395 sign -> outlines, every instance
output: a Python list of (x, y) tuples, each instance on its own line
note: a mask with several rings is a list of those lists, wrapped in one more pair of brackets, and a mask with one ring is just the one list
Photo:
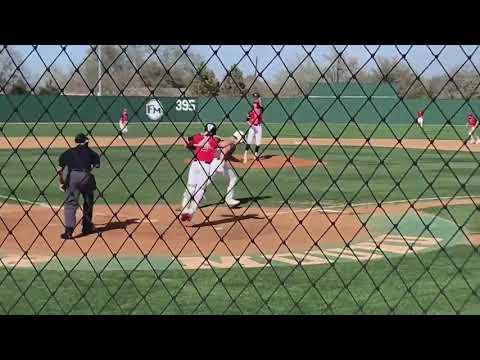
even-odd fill
[(178, 111), (187, 111), (194, 112), (196, 109), (196, 100), (194, 99), (177, 99), (176, 101), (176, 105), (175, 110)]

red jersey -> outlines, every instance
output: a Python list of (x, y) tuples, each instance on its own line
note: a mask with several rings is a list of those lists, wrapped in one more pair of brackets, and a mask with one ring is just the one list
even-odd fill
[(189, 147), (194, 151), (195, 159), (199, 161), (203, 161), (207, 163), (211, 163), (216, 157), (217, 151), (219, 145), (220, 139), (216, 137), (208, 137), (208, 141), (202, 146), (194, 147), (194, 145), (200, 144), (207, 136), (203, 134), (199, 133), (189, 138)]
[(254, 107), (252, 111), (248, 114), (248, 118), (247, 119), (250, 125), (261, 125), (263, 121), (263, 119), (261, 107), (255, 104), (254, 103)]
[(478, 121), (473, 114), (469, 114), (467, 117), (467, 122), (470, 127), (474, 127), (477, 126), (478, 122)]
[(254, 110), (252, 110), (249, 114), (248, 116), (248, 120), (249, 124), (254, 126), (259, 125), (261, 125), (262, 121), (262, 114)]
[(421, 111), (417, 112), (417, 117), (419, 118), (424, 116), (424, 111)]
[(121, 118), (120, 120), (122, 124), (124, 124), (128, 123), (128, 113), (124, 112), (121, 114)]

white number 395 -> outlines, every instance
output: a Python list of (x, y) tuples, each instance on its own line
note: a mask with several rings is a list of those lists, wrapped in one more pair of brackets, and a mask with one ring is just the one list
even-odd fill
[(195, 101), (195, 99), (188, 99), (190, 100), (184, 99), (185, 100), (178, 99), (176, 102), (176, 111), (195, 111), (196, 106)]

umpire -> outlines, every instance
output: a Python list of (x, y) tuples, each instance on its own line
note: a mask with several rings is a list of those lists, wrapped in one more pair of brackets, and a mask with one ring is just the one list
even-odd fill
[[(91, 172), (93, 168), (100, 168), (100, 158), (98, 154), (89, 148), (87, 136), (82, 133), (75, 136), (75, 141), (78, 145), (74, 148), (68, 150), (60, 155), (58, 173), (60, 184), (60, 189), (66, 192), (66, 197), (64, 207), (65, 227), (65, 231), (61, 236), (62, 239), (72, 239), (74, 230), (76, 223), (76, 211), (79, 205), (79, 195), (82, 194), (84, 200), (83, 209), (82, 234), (85, 235), (94, 232), (94, 227), (92, 221), (94, 198), (94, 192), (96, 188), (95, 178)], [(66, 167), (66, 176), (64, 177), (65, 171)]]

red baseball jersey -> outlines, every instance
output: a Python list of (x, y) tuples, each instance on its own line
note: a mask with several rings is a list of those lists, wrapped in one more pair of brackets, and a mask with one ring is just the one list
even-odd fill
[[(220, 139), (216, 137), (208, 137), (207, 142), (202, 146), (198, 147), (194, 147), (193, 150), (195, 155), (195, 159), (199, 161), (203, 161), (207, 163), (211, 163), (216, 157), (217, 151), (219, 145)], [(202, 142), (207, 136), (203, 134), (199, 133), (189, 139), (189, 145), (193, 146)]]
[(123, 125), (124, 124), (128, 123), (128, 113), (124, 112), (122, 112), (121, 117), (121, 119), (120, 119)]
[(473, 114), (469, 114), (467, 117), (467, 121), (468, 125), (470, 125), (472, 127), (476, 126), (478, 124), (478, 120), (476, 118)]
[(419, 118), (424, 116), (424, 111), (421, 111), (417, 112), (417, 117)]
[(258, 111), (253, 110), (249, 113), (248, 117), (248, 121), (250, 125), (261, 125), (262, 121), (262, 116), (260, 112)]

